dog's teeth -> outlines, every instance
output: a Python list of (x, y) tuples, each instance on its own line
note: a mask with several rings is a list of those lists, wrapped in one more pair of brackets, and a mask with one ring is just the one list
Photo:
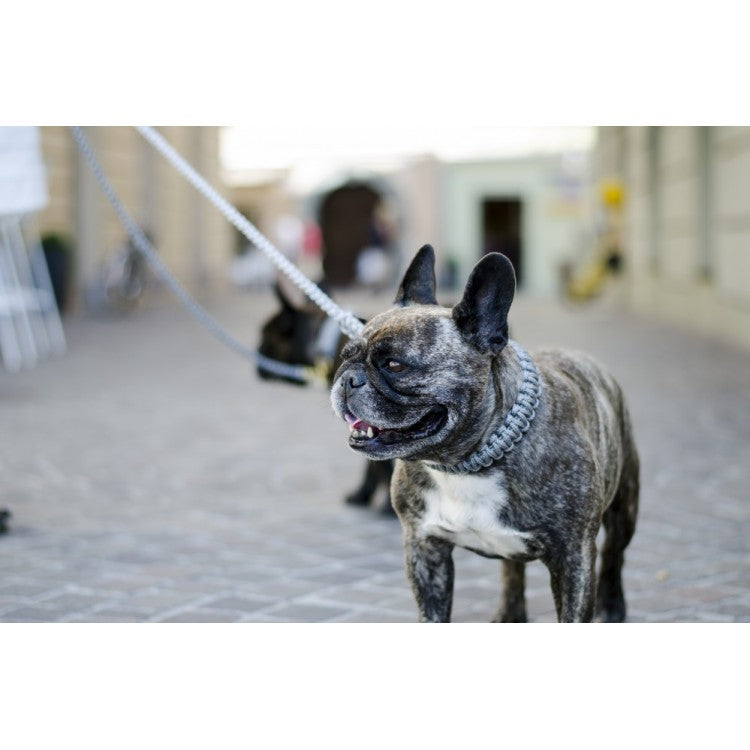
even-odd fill
[(373, 438), (374, 434), (373, 430), (371, 426), (369, 426), (366, 433), (368, 438)]

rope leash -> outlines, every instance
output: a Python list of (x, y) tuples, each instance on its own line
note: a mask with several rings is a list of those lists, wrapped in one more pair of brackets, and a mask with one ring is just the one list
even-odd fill
[[(317, 366), (292, 365), (272, 359), (243, 345), (213, 318), (190, 294), (169, 270), (137, 223), (131, 218), (108, 179), (80, 127), (71, 127), (74, 137), (99, 184), (137, 249), (143, 254), (154, 272), (183, 304), (190, 314), (227, 347), (269, 372), (300, 382), (327, 382), (328, 369), (324, 359), (320, 359)], [(304, 276), (280, 251), (205, 180), (152, 128), (138, 126), (137, 130), (150, 143), (253, 244), (266, 254), (270, 261), (313, 301), (331, 319), (336, 322), (343, 333), (351, 338), (361, 335), (365, 325), (359, 319), (341, 308), (316, 285)], [(483, 448), (456, 465), (428, 463), (431, 468), (445, 473), (458, 474), (472, 473), (488, 467), (512, 450), (528, 430), (535, 416), (541, 392), (539, 373), (532, 359), (520, 345), (511, 340), (509, 344), (515, 351), (523, 370), (523, 381), (515, 403), (502, 424)]]
[(151, 127), (137, 126), (137, 131), (203, 195), (255, 246), (265, 253), (269, 260), (314, 302), (328, 316), (336, 321), (344, 334), (351, 338), (359, 337), (365, 325), (353, 315), (340, 307), (315, 284), (306, 277), (248, 220), (227, 201), (170, 146), (164, 138)]
[(181, 302), (192, 316), (216, 338), (236, 353), (274, 374), (301, 382), (309, 382), (320, 379), (320, 373), (316, 368), (289, 364), (269, 358), (244, 345), (215, 320), (190, 294), (169, 270), (142, 230), (129, 214), (117, 195), (80, 127), (71, 127), (73, 136), (101, 188), (137, 249), (146, 259), (155, 274)]

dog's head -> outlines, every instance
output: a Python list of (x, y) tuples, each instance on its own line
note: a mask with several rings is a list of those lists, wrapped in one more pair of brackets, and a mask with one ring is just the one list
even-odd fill
[[(315, 307), (301, 303), (294, 303), (277, 283), (274, 288), (281, 306), (280, 310), (264, 323), (261, 332), (261, 338), (258, 350), (264, 356), (277, 361), (293, 365), (312, 366), (315, 362), (315, 344), (318, 332), (324, 320), (323, 314)], [(281, 380), (296, 384), (300, 382), (269, 371), (260, 363), (256, 369), (260, 378)]]
[(332, 391), (332, 403), (335, 413), (350, 425), (349, 446), (373, 459), (409, 458), (443, 461), (472, 449), (495, 401), (487, 394), (492, 360), (504, 349), (508, 340), (508, 312), (515, 292), (515, 277), (511, 263), (505, 256), (495, 253), (485, 256), (472, 271), (461, 300), (453, 309), (438, 306), (435, 296), (434, 250), (428, 244), (419, 251), (406, 272), (396, 298), (396, 307), (373, 318), (366, 326), (361, 337), (349, 342), (342, 352), (343, 361), (336, 374)]

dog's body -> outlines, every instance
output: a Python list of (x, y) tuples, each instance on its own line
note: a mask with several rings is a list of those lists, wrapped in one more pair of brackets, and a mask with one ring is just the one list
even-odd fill
[[(524, 564), (538, 558), (548, 567), (559, 621), (590, 621), (596, 613), (602, 620), (621, 621), (626, 617), (621, 578), (624, 551), (634, 531), (638, 504), (639, 464), (627, 410), (619, 385), (592, 358), (582, 354), (549, 350), (536, 353), (531, 365), (518, 345), (507, 346), (507, 315), (516, 285), (511, 264), (500, 254), (487, 255), (474, 269), (461, 302), (452, 310), (437, 306), (434, 296), (434, 253), (428, 245), (420, 251), (407, 272), (396, 300), (399, 306), (370, 320), (359, 339), (346, 346), (331, 394), (335, 412), (350, 423), (350, 446), (373, 459), (397, 459), (391, 487), (392, 502), (404, 529), (407, 574), (423, 621), (449, 621), (453, 586), (452, 548), (457, 545), (503, 561), (503, 596), (497, 620), (525, 622)], [(518, 428), (511, 444), (498, 458), (488, 460), (485, 446), (497, 444), (505, 426), (516, 419)], [(595, 582), (596, 537), (602, 523), (606, 531), (598, 589)], [(537, 389), (533, 404), (526, 398), (527, 378)]]
[[(276, 292), (282, 308), (263, 325), (259, 350), (263, 356), (288, 364), (314, 367), (320, 359), (329, 360), (327, 370), (328, 386), (332, 384), (334, 374), (341, 362), (340, 353), (346, 341), (335, 324), (335, 336), (331, 335), (325, 315), (317, 307), (301, 303), (295, 304), (277, 285)], [(384, 490), (386, 496), (381, 509), (383, 513), (393, 515), (389, 492), (393, 466), (393, 461), (368, 461), (360, 486), (344, 497), (347, 504), (358, 506), (369, 506), (380, 490)], [(262, 365), (258, 365), (258, 375), (265, 379), (276, 379), (299, 383), (269, 371)]]

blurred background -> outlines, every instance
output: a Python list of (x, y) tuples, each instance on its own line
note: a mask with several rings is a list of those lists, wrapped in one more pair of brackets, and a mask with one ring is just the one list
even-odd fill
[[(267, 236), (312, 277), (335, 287), (389, 288), (413, 252), (427, 240), (438, 249), (441, 286), (456, 286), (485, 251), (500, 250), (514, 261), (521, 291), (538, 297), (584, 299), (607, 293), (621, 306), (750, 347), (750, 256), (746, 250), (750, 239), (750, 129), (742, 127), (606, 127), (470, 128), (458, 134), (447, 129), (397, 135), (359, 132), (330, 144), (323, 128), (266, 130), (258, 127), (162, 127), (165, 138)], [(268, 285), (275, 277), (269, 264), (131, 128), (105, 127), (85, 129), (117, 191), (168, 263), (192, 291), (200, 293), (229, 283), (246, 288)], [(117, 262), (126, 238), (64, 127), (42, 127), (38, 132), (48, 191), (28, 216), (35, 221), (53, 271), (53, 283), (64, 315), (102, 305), (102, 280)], [(7, 191), (13, 192), (13, 174), (1, 175)]]

